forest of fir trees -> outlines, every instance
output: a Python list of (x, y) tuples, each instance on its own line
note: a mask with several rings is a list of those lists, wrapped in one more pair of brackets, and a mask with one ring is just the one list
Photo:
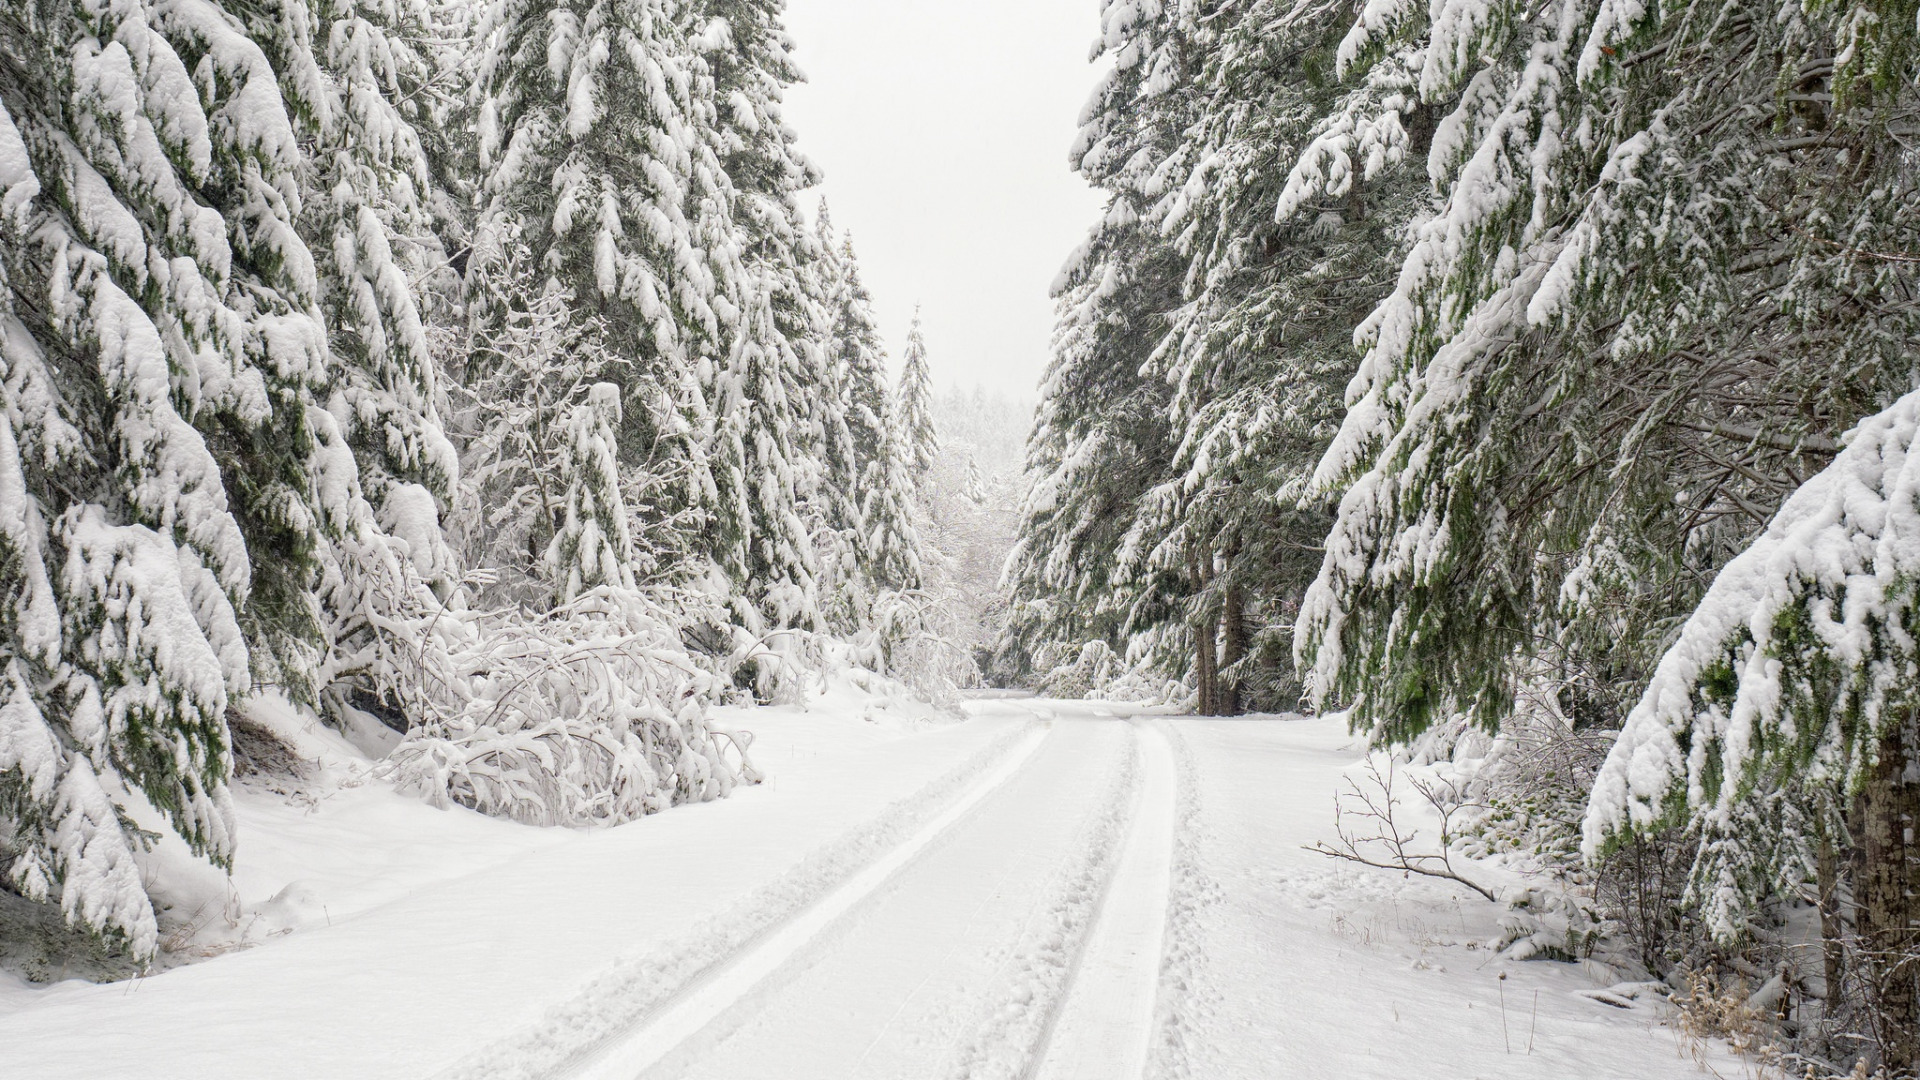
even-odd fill
[(916, 329), (905, 380), (896, 388), (850, 240), (800, 204), (821, 178), (782, 119), (782, 94), (798, 78), (779, 0), (25, 0), (0, 7), (0, 882), (144, 963), (158, 948), (156, 919), (135, 855), (166, 828), (212, 864), (230, 867), (235, 847), (233, 728), (267, 694), (387, 752), (379, 772), (406, 792), (534, 824), (615, 824), (757, 780), (746, 735), (716, 726), (710, 706), (792, 697), (817, 673), (851, 665), (937, 695), (968, 675), (972, 657), (947, 637), (942, 554), (923, 538), (922, 483), (935, 450), (925, 345)]
[(1919, 0), (1101, 0), (1100, 80), (1071, 156), (1107, 205), (1056, 284), (1059, 319), (1000, 596), (951, 601), (992, 574), (994, 479), (939, 449), (924, 337), (915, 327), (896, 386), (850, 240), (801, 203), (820, 179), (780, 115), (795, 69), (779, 0), (21, 0), (0, 12), (0, 884), (145, 962), (159, 935), (136, 856), (164, 828), (214, 865), (231, 866), (233, 730), (268, 695), (384, 749), (382, 776), (420, 797), (538, 824), (615, 824), (757, 780), (747, 736), (714, 723), (713, 705), (791, 698), (819, 671), (853, 665), (939, 695), (981, 663), (995, 680), (1054, 694), (1150, 698), (1207, 714), (1338, 709), (1382, 748), (1462, 765), (1463, 847), (1516, 859), (1565, 885), (1542, 956), (1577, 959), (1612, 941), (1648, 974), (1747, 1009), (1810, 1074), (1920, 1067), (1920, 440)]
[(1794, 1076), (1920, 1070), (1920, 720), (1920, 213), (1920, 3), (1896, 0), (1104, 0), (1096, 55), (1106, 70), (1082, 118), (1072, 166), (1106, 196), (1105, 212), (1058, 280), (1056, 346), (1033, 435), (996, 675), (1052, 693), (1164, 700), (1207, 714), (1337, 709), (1376, 744), (1465, 776), (1442, 800), (1474, 822), (1458, 843), (1536, 868), (1565, 886), (1536, 954), (1574, 960), (1600, 948), (1684, 989), (1696, 1012), (1760, 1026)]

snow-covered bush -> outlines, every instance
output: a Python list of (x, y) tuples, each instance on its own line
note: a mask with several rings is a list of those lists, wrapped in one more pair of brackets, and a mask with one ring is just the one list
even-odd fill
[(971, 653), (957, 640), (958, 628), (953, 624), (956, 605), (951, 597), (930, 592), (881, 592), (873, 606), (868, 630), (857, 640), (862, 661), (875, 672), (896, 679), (930, 702), (946, 706), (956, 700), (958, 690), (975, 685), (979, 676)]
[(1047, 696), (1125, 701), (1151, 705), (1192, 703), (1193, 689), (1177, 680), (1165, 678), (1156, 664), (1132, 662), (1118, 654), (1104, 641), (1094, 640), (1080, 645), (1077, 649), (1051, 644), (1037, 657), (1039, 691)]
[[(550, 589), (539, 608), (453, 618), (468, 630), (463, 644), (443, 654), (451, 692), (413, 701), (422, 711), (386, 767), (399, 784), (442, 805), (453, 803), (535, 824), (619, 824), (679, 803), (725, 796), (740, 780), (757, 781), (744, 736), (708, 729), (705, 709), (719, 697), (716, 677), (687, 651), (679, 630), (687, 611), (670, 607), (639, 584), (633, 530), (616, 455), (616, 432), (622, 421), (620, 388), (606, 382), (579, 386), (579, 374), (526, 369), (532, 387), (559, 386), (558, 401), (576, 400), (561, 423), (537, 392), (533, 409), (490, 416), (524, 415), (526, 429), (513, 433), (509, 444), (520, 448), (509, 471), (493, 456), (475, 477), (540, 496), (525, 505), (552, 534), (541, 561), (514, 568), (527, 581), (515, 594), (537, 599), (536, 581)], [(505, 370), (523, 370), (525, 356), (507, 356)], [(516, 537), (530, 534), (524, 525), (509, 530)], [(515, 520), (510, 510), (496, 524)]]
[(1070, 698), (1097, 697), (1111, 683), (1122, 664), (1107, 642), (1096, 640), (1085, 643), (1075, 650), (1049, 643), (1036, 658), (1036, 665), (1042, 673), (1039, 686), (1046, 696)]
[(631, 590), (601, 585), (539, 620), (480, 619), (473, 648), (458, 656), (463, 691), (457, 704), (418, 723), (391, 755), (384, 769), (404, 790), (420, 793), (437, 805), (456, 804), (538, 825), (616, 825), (678, 804), (722, 797), (740, 783), (761, 780), (748, 755), (750, 736), (710, 726), (706, 713), (716, 694), (715, 677), (687, 654), (665, 611)]

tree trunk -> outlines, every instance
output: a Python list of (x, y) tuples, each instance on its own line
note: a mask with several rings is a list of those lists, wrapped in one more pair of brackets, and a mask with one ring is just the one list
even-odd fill
[(1835, 1016), (1844, 998), (1845, 972), (1844, 922), (1839, 891), (1839, 861), (1833, 839), (1823, 826), (1817, 836), (1816, 881), (1822, 938), (1824, 967), (1824, 993), (1827, 1016)]
[(1195, 651), (1194, 671), (1197, 695), (1197, 714), (1203, 716), (1219, 716), (1219, 661), (1217, 647), (1219, 628), (1218, 620), (1207, 610), (1206, 595), (1212, 576), (1211, 559), (1205, 556), (1196, 542), (1189, 549), (1189, 566), (1196, 603), (1193, 628)]
[(1866, 787), (1864, 822), (1864, 871), (1857, 883), (1862, 942), (1866, 956), (1878, 1038), (1887, 1068), (1896, 1076), (1910, 1075), (1920, 1063), (1920, 966), (1915, 959), (1920, 913), (1920, 847), (1916, 843), (1916, 828), (1920, 828), (1920, 786), (1911, 775), (1910, 731), (1903, 728), (1883, 738)]
[(1195, 631), (1196, 641), (1196, 663), (1195, 674), (1198, 691), (1198, 714), (1202, 716), (1218, 716), (1218, 687), (1217, 660), (1214, 640), (1216, 629), (1211, 620), (1203, 616)]
[[(1230, 667), (1244, 660), (1248, 651), (1248, 637), (1245, 615), (1245, 599), (1243, 590), (1237, 584), (1229, 587), (1225, 592), (1222, 624), (1222, 668)], [(1238, 716), (1245, 712), (1247, 704), (1239, 674), (1222, 680), (1219, 692), (1221, 715)]]

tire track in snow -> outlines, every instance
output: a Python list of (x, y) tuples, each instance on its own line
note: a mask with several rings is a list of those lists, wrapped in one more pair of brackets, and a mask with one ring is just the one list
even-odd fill
[(1140, 766), (1139, 790), (1131, 822), (1087, 934), (1074, 963), (1067, 992), (1053, 1009), (1029, 1076), (1038, 1080), (1122, 1080), (1144, 1076), (1156, 1034), (1178, 822), (1178, 769), (1166, 735), (1149, 721), (1134, 721)]
[(1136, 735), (1126, 724), (1093, 722), (1079, 710), (1039, 704), (1032, 711), (1059, 722), (1054, 737), (1027, 770), (902, 873), (715, 1021), (641, 1075), (646, 1080), (740, 1080), (747, 1076), (786, 1080), (938, 1080), (943, 1077), (1023, 1077), (1052, 1002), (1059, 997), (1124, 836), (1139, 772)]
[(1217, 997), (1202, 975), (1205, 955), (1202, 933), (1206, 912), (1220, 901), (1222, 891), (1202, 866), (1202, 846), (1207, 837), (1202, 820), (1202, 793), (1198, 763), (1177, 722), (1163, 721), (1158, 724), (1171, 747), (1178, 774), (1177, 833), (1173, 849), (1172, 883), (1155, 1020), (1154, 1039), (1145, 1075), (1150, 1080), (1185, 1080), (1192, 1076), (1192, 1060), (1198, 1032), (1215, 1008)]
[(948, 1075), (949, 1080), (1019, 1080), (1031, 1075), (1063, 998), (1072, 983), (1082, 948), (1112, 883), (1140, 789), (1141, 753), (1136, 731), (1124, 766), (1104, 785), (1072, 847), (1074, 854), (1044, 889), (1045, 905), (1022, 935), (991, 989), (982, 996), (993, 1006), (973, 1024), (974, 1037), (960, 1050)]
[(562, 1075), (583, 1080), (634, 1080), (724, 1013), (842, 917), (912, 863), (916, 857), (968, 817), (977, 806), (1019, 774), (1052, 729), (1032, 732), (1001, 764), (949, 806), (894, 847), (781, 924), (708, 969), (625, 1031), (600, 1042), (586, 1061)]
[(1149, 1074), (1149, 1058), (1165, 1032), (1165, 1018), (1185, 981), (1170, 979), (1164, 962), (1175, 895), (1176, 835), (1191, 821), (1180, 757), (1154, 721), (1133, 719), (1134, 753), (1124, 782), (1105, 795), (1063, 885), (1055, 887), (1047, 916), (1023, 938), (1008, 976), (990, 998), (997, 1003), (950, 1072), (948, 1080), (1025, 1080), (1084, 1077), (1094, 1080), (1119, 1080)]
[(618, 1060), (612, 1075), (631, 1077), (640, 1071), (612, 1052), (655, 1029), (689, 995), (699, 995), (751, 955), (760, 953), (779, 939), (794, 946), (789, 930), (858, 883), (870, 893), (982, 800), (1017, 775), (1051, 732), (1050, 717), (1035, 712), (1035, 724), (1012, 728), (938, 780), (891, 805), (875, 819), (815, 851), (794, 868), (722, 914), (710, 918), (665, 947), (621, 961), (546, 1014), (540, 1022), (481, 1049), (436, 1075), (436, 1080), (535, 1080), (539, 1078), (595, 1076), (594, 1066)]

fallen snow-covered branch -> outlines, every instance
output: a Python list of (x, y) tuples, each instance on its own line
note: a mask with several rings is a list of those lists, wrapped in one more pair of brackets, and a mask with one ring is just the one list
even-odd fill
[(509, 620), (484, 628), (469, 651), (456, 659), (471, 693), (417, 724), (382, 768), (402, 789), (423, 795), (438, 806), (457, 805), (540, 825), (617, 825), (677, 804), (723, 798), (741, 782), (756, 783), (763, 778), (749, 757), (750, 735), (710, 727), (705, 712), (715, 690), (714, 678), (688, 656), (670, 624), (635, 591), (603, 586), (539, 621)]
[(1418, 831), (1404, 826), (1395, 813), (1401, 801), (1396, 793), (1397, 768), (1390, 759), (1383, 774), (1376, 760), (1368, 759), (1366, 787), (1349, 777), (1347, 789), (1335, 797), (1336, 843), (1319, 842), (1307, 848), (1319, 854), (1376, 868), (1451, 881), (1466, 887), (1493, 902), (1499, 899), (1493, 891), (1459, 873), (1451, 864), (1452, 818), (1465, 805), (1455, 798), (1452, 785), (1411, 780), (1411, 786), (1440, 816), (1440, 834), (1437, 854), (1415, 850)]

